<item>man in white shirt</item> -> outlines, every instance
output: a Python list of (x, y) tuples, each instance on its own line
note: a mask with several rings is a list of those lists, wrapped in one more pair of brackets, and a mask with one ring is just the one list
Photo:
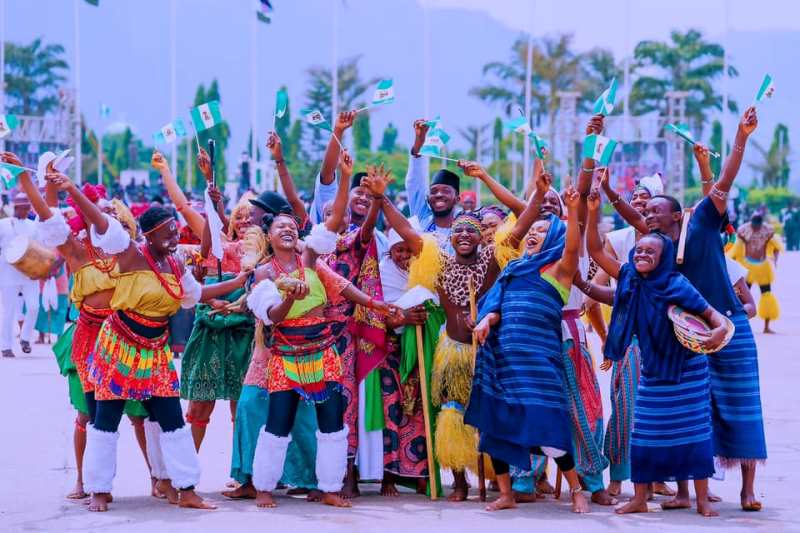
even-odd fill
[(39, 308), (39, 282), (29, 278), (6, 261), (4, 253), (8, 246), (15, 237), (23, 235), (33, 239), (37, 238), (38, 230), (36, 222), (28, 219), (31, 207), (28, 197), (21, 192), (13, 196), (13, 216), (0, 220), (0, 293), (2, 314), (0, 320), (0, 349), (3, 357), (14, 357), (13, 346), (13, 329), (17, 314), (18, 295), (22, 293), (25, 304), (25, 315), (20, 336), (20, 347), (25, 354), (31, 352), (30, 342)]

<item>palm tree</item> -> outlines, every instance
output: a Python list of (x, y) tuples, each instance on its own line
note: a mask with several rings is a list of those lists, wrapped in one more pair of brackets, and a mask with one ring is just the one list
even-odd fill
[(7, 100), (6, 106), (9, 113), (27, 115), (43, 115), (56, 109), (59, 103), (57, 89), (66, 79), (64, 72), (69, 68), (67, 63), (62, 57), (64, 53), (63, 46), (56, 44), (43, 45), (41, 38), (37, 38), (28, 45), (19, 45), (9, 42), (5, 42), (5, 92)]
[(467, 157), (480, 161), (480, 156), (490, 151), (492, 138), (489, 134), (490, 123), (477, 126), (471, 126), (458, 130), (460, 134), (468, 144), (469, 148)]
[[(706, 118), (706, 111), (711, 108), (722, 110), (722, 96), (715, 91), (712, 82), (723, 74), (724, 65), (723, 54), (724, 50), (721, 45), (706, 41), (699, 30), (691, 29), (685, 33), (675, 30), (671, 32), (670, 42), (642, 41), (636, 47), (634, 53), (637, 69), (653, 73), (653, 75), (639, 77), (633, 85), (630, 99), (632, 111), (637, 115), (655, 110), (665, 113), (665, 94), (669, 91), (689, 91), (689, 96), (686, 103), (686, 114), (691, 127), (697, 135), (702, 134), (702, 127)], [(734, 67), (729, 65), (728, 76), (737, 76), (738, 72)], [(734, 101), (729, 101), (729, 109), (734, 112), (737, 106)]]
[(600, 48), (595, 48), (582, 55), (581, 70), (581, 78), (576, 89), (580, 91), (582, 97), (579, 101), (579, 108), (584, 111), (590, 111), (593, 104), (598, 97), (609, 85), (612, 79), (616, 78), (620, 86), (622, 86), (624, 71), (623, 66), (616, 63), (613, 53), (609, 50)]
[(762, 185), (765, 187), (785, 187), (789, 179), (790, 166), (788, 161), (790, 153), (790, 150), (787, 125), (782, 124), (778, 124), (775, 129), (772, 142), (768, 150), (753, 139), (753, 144), (762, 157), (762, 161), (758, 163), (748, 163), (750, 167), (762, 176)]

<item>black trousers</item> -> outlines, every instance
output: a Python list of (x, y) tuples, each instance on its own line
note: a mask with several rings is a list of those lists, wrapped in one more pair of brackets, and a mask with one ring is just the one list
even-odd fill
[[(268, 416), (265, 431), (280, 437), (288, 436), (294, 424), (297, 409), (301, 396), (296, 392), (291, 390), (269, 393), (269, 399)], [(337, 383), (327, 382), (326, 386), (330, 395), (326, 401), (315, 404), (318, 427), (321, 433), (334, 433), (342, 430), (345, 425), (343, 421), (345, 402)]]
[[(164, 433), (177, 430), (184, 426), (184, 422), (179, 397), (152, 397), (141, 402), (148, 413), (150, 419), (158, 423)], [(96, 407), (92, 416), (92, 407), (89, 408), (92, 424), (98, 431), (116, 432), (122, 417), (126, 400), (94, 400), (93, 393), (86, 393), (92, 395), (92, 402)]]

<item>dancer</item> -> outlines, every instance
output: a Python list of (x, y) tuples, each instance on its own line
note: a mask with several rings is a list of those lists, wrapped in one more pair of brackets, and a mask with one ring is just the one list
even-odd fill
[(606, 303), (614, 303), (608, 339), (604, 349), (605, 358), (621, 360), (635, 338), (641, 348), (641, 379), (638, 384), (635, 403), (635, 417), (631, 439), (631, 477), (635, 485), (635, 496), (630, 502), (615, 511), (620, 514), (646, 512), (650, 483), (663, 480), (694, 480), (697, 512), (705, 516), (717, 516), (708, 498), (708, 478), (714, 473), (709, 386), (708, 358), (702, 354), (694, 354), (677, 341), (666, 313), (668, 305), (677, 305), (687, 311), (702, 316), (713, 328), (702, 344), (705, 349), (714, 350), (721, 344), (727, 332), (727, 326), (723, 318), (682, 275), (674, 270), (674, 257), (671, 239), (658, 233), (647, 234), (637, 241), (624, 264), (603, 250), (598, 230), (600, 207), (600, 195), (594, 190), (588, 198), (589, 208), (587, 246), (592, 257), (603, 270), (619, 281), (613, 296), (611, 289), (598, 286), (589, 287), (588, 292)]

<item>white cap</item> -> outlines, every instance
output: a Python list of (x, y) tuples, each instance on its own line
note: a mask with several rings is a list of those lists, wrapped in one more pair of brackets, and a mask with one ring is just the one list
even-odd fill
[(638, 184), (638, 186), (648, 191), (652, 197), (663, 194), (664, 188), (661, 173), (657, 172), (652, 175), (641, 178)]

